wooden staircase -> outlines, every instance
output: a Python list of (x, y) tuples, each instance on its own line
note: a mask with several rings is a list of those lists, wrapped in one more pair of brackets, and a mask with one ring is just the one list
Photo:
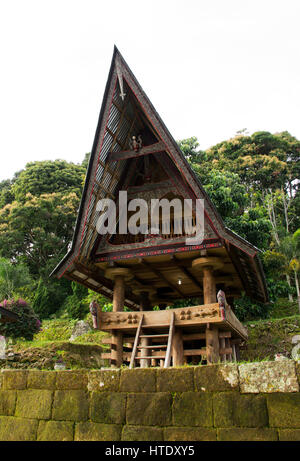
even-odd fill
[[(175, 316), (172, 311), (171, 316), (169, 331), (167, 334), (145, 334), (142, 332), (143, 320), (143, 315), (141, 316), (139, 324), (137, 329), (134, 343), (132, 351), (130, 363), (129, 367), (130, 369), (134, 368), (136, 360), (141, 360), (140, 365), (142, 366), (143, 362), (148, 364), (147, 366), (151, 365), (152, 360), (164, 360), (164, 368), (169, 368), (171, 361), (171, 354), (172, 344), (174, 332), (174, 320)], [(158, 339), (167, 340), (162, 344), (141, 344), (141, 339), (146, 341), (147, 343), (152, 341), (152, 339)], [(161, 350), (166, 349), (165, 354), (159, 355), (152, 355), (155, 349)], [(143, 351), (143, 355), (137, 355), (138, 351), (139, 350)], [(144, 354), (148, 349), (151, 353), (151, 355)]]

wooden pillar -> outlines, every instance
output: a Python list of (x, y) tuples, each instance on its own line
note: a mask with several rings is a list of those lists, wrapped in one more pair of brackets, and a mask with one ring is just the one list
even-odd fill
[(211, 256), (206, 256), (204, 257), (196, 258), (192, 263), (192, 267), (197, 270), (201, 271), (203, 274), (203, 290), (204, 304), (209, 304), (217, 302), (216, 295), (216, 285), (215, 278), (213, 272), (222, 268), (224, 264), (220, 258)]
[[(114, 278), (113, 301), (113, 312), (117, 312), (122, 311), (124, 306), (125, 288), (125, 283), (123, 275), (116, 275)], [(115, 351), (113, 348), (111, 352), (112, 362), (112, 367), (120, 368), (123, 362), (123, 336), (122, 332), (117, 330), (112, 330), (112, 338), (115, 345)]]
[(232, 351), (233, 361), (236, 362), (237, 360), (236, 352), (235, 343), (232, 343)]
[[(220, 347), (221, 349), (225, 349), (225, 338), (220, 338)], [(222, 354), (220, 357), (222, 362), (223, 361), (226, 362), (226, 354)]]
[(207, 360), (207, 364), (210, 364), (218, 362), (220, 357), (219, 352), (219, 336), (218, 327), (214, 325), (210, 324), (208, 324), (206, 330), (206, 348)]
[(182, 334), (181, 330), (177, 328), (175, 331), (173, 338), (172, 346), (172, 350), (173, 366), (180, 366), (184, 365), (184, 350), (183, 345)]
[(120, 368), (123, 362), (123, 335), (121, 331), (117, 330), (112, 330), (112, 341), (113, 343), (111, 349), (111, 366), (114, 368)]
[(236, 360), (239, 361), (240, 361), (240, 352), (239, 343), (236, 343), (235, 346)]
[[(106, 270), (105, 275), (106, 277), (111, 279), (114, 281), (113, 298), (113, 312), (123, 311), (124, 306), (125, 292), (125, 279), (129, 279), (131, 275), (130, 271), (126, 268), (115, 267), (111, 267)], [(112, 367), (121, 367), (123, 360), (123, 334), (120, 330), (112, 330), (112, 343), (111, 354), (111, 363)]]
[(207, 304), (216, 303), (216, 285), (213, 273), (213, 268), (208, 266), (203, 268), (203, 288), (204, 300), (204, 304)]
[[(229, 338), (225, 338), (225, 347), (229, 349), (231, 348), (231, 342)], [(226, 359), (231, 362), (232, 360), (232, 354), (230, 353), (226, 355)]]
[(140, 310), (143, 311), (150, 310), (151, 305), (150, 302), (149, 297), (149, 293), (144, 291), (142, 291), (140, 297)]
[(158, 306), (160, 310), (165, 310), (167, 306), (167, 303), (159, 303)]
[(156, 290), (152, 287), (141, 287), (133, 289), (133, 293), (139, 297), (140, 301), (140, 311), (152, 310), (151, 309), (151, 302), (150, 297), (151, 297), (156, 294)]
[(113, 300), (113, 312), (115, 312), (122, 311), (124, 306), (125, 290), (125, 284), (124, 277), (121, 275), (116, 275), (114, 279)]
[[(151, 359), (141, 359), (140, 362), (140, 367), (142, 368), (146, 368), (150, 366), (150, 363), (149, 363)], [(140, 345), (143, 346), (149, 346), (150, 344), (150, 339), (148, 338), (141, 338), (140, 341)], [(146, 348), (144, 349), (140, 349), (141, 353), (141, 356), (145, 357), (146, 356), (151, 355), (149, 354), (151, 350), (152, 349)]]

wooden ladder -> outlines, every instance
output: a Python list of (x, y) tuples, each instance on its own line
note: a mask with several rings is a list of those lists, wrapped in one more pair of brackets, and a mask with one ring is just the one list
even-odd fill
[[(151, 335), (141, 334), (142, 327), (143, 321), (143, 313), (142, 315), (137, 329), (130, 362), (129, 369), (133, 368), (135, 364), (135, 360), (140, 360), (144, 359), (148, 360), (155, 359), (159, 359), (164, 360), (164, 368), (170, 367), (171, 357), (171, 353), (172, 345), (174, 330), (174, 312), (172, 312), (169, 330), (169, 333), (165, 334), (153, 334)], [(137, 356), (138, 349), (152, 349), (161, 349), (166, 347), (166, 354), (161, 356), (154, 355), (152, 356)], [(147, 338), (151, 339), (156, 338), (168, 338), (166, 344), (154, 345), (140, 345), (140, 338)]]

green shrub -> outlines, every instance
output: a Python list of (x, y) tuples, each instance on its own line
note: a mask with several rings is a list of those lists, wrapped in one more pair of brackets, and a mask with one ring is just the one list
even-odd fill
[(27, 302), (21, 299), (15, 300), (14, 299), (9, 301), (5, 299), (2, 303), (1, 306), (17, 314), (19, 319), (15, 322), (8, 322), (0, 324), (0, 333), (6, 337), (15, 338), (23, 338), (29, 341), (33, 339), (34, 334), (40, 330), (41, 323), (31, 306), (27, 304)]
[(60, 309), (62, 302), (62, 300), (67, 299), (70, 294), (70, 285), (69, 281), (63, 280), (55, 281), (51, 280), (51, 283), (47, 283), (41, 278), (40, 278), (35, 292), (32, 305), (34, 310), (39, 316), (41, 319), (45, 319), (56, 313)]
[(244, 295), (242, 297), (234, 301), (234, 308), (235, 314), (240, 321), (244, 321), (260, 319), (269, 317), (269, 314), (272, 307), (270, 303), (265, 303), (253, 302), (250, 298)]
[(69, 316), (74, 319), (83, 319), (89, 311), (89, 306), (85, 299), (88, 293), (87, 288), (73, 281), (71, 285), (73, 294), (69, 296), (66, 300), (64, 307), (65, 307)]

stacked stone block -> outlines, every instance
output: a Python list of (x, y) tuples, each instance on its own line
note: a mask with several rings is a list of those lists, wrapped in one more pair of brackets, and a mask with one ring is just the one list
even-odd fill
[(79, 441), (97, 440), (103, 441), (203, 441), (252, 440), (256, 441), (300, 440), (300, 395), (299, 391), (300, 365), (292, 361), (252, 363), (237, 365), (233, 364), (162, 369), (82, 370), (76, 371), (4, 370), (0, 371), (0, 440)]

